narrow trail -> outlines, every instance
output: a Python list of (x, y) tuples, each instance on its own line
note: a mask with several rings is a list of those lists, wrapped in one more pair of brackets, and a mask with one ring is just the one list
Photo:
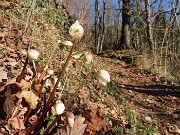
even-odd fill
[(103, 66), (108, 68), (111, 75), (111, 79), (115, 84), (118, 88), (118, 89), (122, 91), (126, 98), (134, 109), (135, 109), (136, 113), (140, 115), (141, 118), (150, 120), (152, 122), (154, 121), (159, 122), (160, 126), (161, 133), (164, 134), (178, 134), (180, 131), (180, 90), (180, 86), (163, 85), (159, 79), (156, 75), (149, 72), (147, 70), (141, 69), (126, 63), (125, 61), (119, 60), (116, 58), (100, 56), (98, 56), (98, 60)]

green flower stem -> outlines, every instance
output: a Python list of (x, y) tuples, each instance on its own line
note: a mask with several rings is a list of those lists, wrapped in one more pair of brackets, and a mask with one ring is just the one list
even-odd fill
[(50, 103), (54, 96), (59, 83), (61, 80), (64, 74), (65, 70), (67, 67), (70, 60), (72, 56), (72, 54), (75, 48), (76, 44), (76, 40), (74, 40), (74, 42), (70, 52), (65, 63), (61, 72), (59, 72), (58, 80), (57, 81), (52, 91), (48, 100), (47, 105), (47, 107), (49, 103)]
[(26, 68), (28, 64), (28, 57), (26, 57), (26, 60), (22, 71), (19, 78), (17, 79), (17, 83), (21, 83), (22, 79), (23, 79)]
[[(93, 71), (94, 69), (94, 67), (93, 67), (84, 80), (79, 87), (75, 92), (73, 95), (68, 101), (65, 107), (65, 110), (67, 110), (69, 106), (70, 106), (72, 102), (77, 96), (79, 92), (85, 84), (87, 80)], [(46, 135), (51, 129), (55, 124), (55, 123), (61, 119), (61, 115), (58, 115), (54, 121), (47, 127), (43, 134), (44, 135)]]
[(37, 82), (37, 84), (40, 84), (44, 76), (49, 64), (52, 57), (58, 45), (55, 45), (54, 49), (52, 50), (50, 56), (49, 56), (45, 66), (42, 72), (41, 73), (41, 74)]

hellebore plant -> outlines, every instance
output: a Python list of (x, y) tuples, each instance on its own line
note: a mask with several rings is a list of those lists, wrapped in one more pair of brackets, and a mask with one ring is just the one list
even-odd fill
[[(75, 23), (70, 26), (69, 33), (72, 38), (74, 38), (74, 42), (73, 43), (70, 41), (66, 41), (66, 40), (62, 42), (60, 41), (57, 42), (61, 44), (61, 45), (70, 47), (71, 49), (67, 58), (62, 68), (59, 72), (57, 79), (55, 79), (55, 83), (53, 88), (51, 92), (47, 102), (45, 106), (38, 119), (32, 124), (30, 128), (26, 130), (26, 134), (30, 134), (32, 130), (38, 130), (38, 128), (43, 120), (46, 116), (47, 112), (49, 112), (50, 111), (52, 106), (55, 106), (55, 108), (57, 115), (55, 119), (45, 130), (43, 134), (44, 135), (48, 133), (50, 129), (54, 126), (57, 121), (61, 119), (61, 114), (63, 114), (69, 107), (72, 103), (75, 98), (76, 98), (80, 91), (86, 83), (92, 72), (94, 72), (94, 66), (91, 64), (92, 62), (93, 55), (89, 52), (85, 52), (84, 54), (85, 62), (86, 64), (90, 64), (89, 66), (90, 70), (86, 77), (85, 77), (83, 81), (75, 91), (74, 93), (66, 103), (65, 106), (60, 99), (56, 101), (54, 98), (56, 96), (54, 96), (59, 85), (61, 80), (62, 80), (63, 76), (64, 75), (69, 63), (74, 54), (74, 50), (78, 39), (79, 39), (83, 36), (84, 32), (84, 31), (83, 27), (79, 24), (79, 21), (76, 21)], [(38, 95), (39, 96), (41, 91), (43, 88), (47, 79), (49, 79), (47, 76), (46, 79), (43, 80), (43, 79), (45, 72), (45, 70), (48, 75), (52, 75), (54, 72), (50, 70), (47, 70), (50, 59), (52, 56), (57, 45), (51, 53), (49, 57), (45, 67), (39, 79), (38, 80), (37, 84), (41, 84), (41, 85), (36, 95)], [(106, 85), (109, 81), (110, 83), (110, 76), (108, 72), (104, 70), (99, 70), (97, 73), (97, 77), (99, 81), (102, 85)], [(74, 114), (70, 112), (67, 112), (66, 116), (67, 118), (67, 124), (71, 127), (73, 127), (74, 123)]]
[(75, 23), (70, 26), (69, 34), (75, 39), (73, 44), (71, 48), (71, 50), (67, 58), (62, 70), (59, 74), (58, 79), (52, 91), (47, 103), (48, 104), (50, 103), (53, 97), (54, 96), (59, 83), (61, 80), (63, 76), (67, 66), (68, 66), (68, 64), (71, 58), (76, 45), (76, 39), (78, 39), (82, 37), (84, 32), (84, 31), (83, 27), (79, 24), (79, 21), (76, 21)]
[[(63, 76), (65, 72), (66, 67), (67, 67), (69, 62), (71, 58), (76, 45), (76, 40), (81, 38), (83, 36), (84, 30), (82, 26), (80, 25), (78, 21), (75, 22), (75, 23), (71, 25), (69, 32), (70, 35), (75, 39), (68, 56), (64, 65), (62, 69), (63, 70), (59, 72), (58, 79), (54, 86), (54, 87), (50, 95), (46, 105), (45, 108), (46, 111), (43, 111), (40, 117), (26, 132), (27, 134), (31, 133), (31, 132), (41, 121), (45, 116), (47, 112), (48, 111), (51, 109), (50, 106), (51, 103), (56, 92), (57, 86), (58, 88), (59, 83), (63, 77)], [(40, 83), (42, 79), (41, 78), (39, 78), (38, 84), (39, 83)], [(45, 68), (47, 68), (48, 64), (47, 66), (48, 61)], [(42, 76), (44, 75), (41, 74), (41, 77), (43, 78)], [(41, 90), (42, 89), (38, 90), (41, 91)], [(40, 93), (39, 91), (38, 94)]]
[(18, 78), (17, 82), (20, 83), (22, 80), (23, 79), (25, 70), (28, 64), (28, 59), (32, 60), (36, 60), (38, 58), (39, 54), (39, 52), (33, 49), (31, 49), (27, 51), (27, 55), (25, 63), (22, 71), (19, 78)]
[[(22, 71), (19, 78), (18, 78), (17, 82), (20, 83), (21, 83), (22, 79), (23, 79), (26, 68), (28, 63), (28, 59), (32, 60), (36, 60), (38, 58), (39, 54), (39, 52), (37, 50), (31, 49), (27, 51), (27, 55), (25, 63)], [(24, 119), (24, 124), (28, 118), (29, 114), (31, 113), (32, 109), (29, 109), (29, 110)], [(34, 64), (33, 66), (35, 66)]]

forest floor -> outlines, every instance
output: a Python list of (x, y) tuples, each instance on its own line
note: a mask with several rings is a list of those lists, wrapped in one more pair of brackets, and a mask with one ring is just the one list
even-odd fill
[[(100, 85), (97, 81), (92, 78), (90, 79), (79, 94), (77, 98), (71, 106), (73, 108), (69, 109), (77, 116), (81, 116), (85, 118), (86, 130), (82, 131), (85, 134), (105, 134), (109, 135), (128, 134), (141, 134), (156, 135), (160, 134), (165, 135), (169, 135), (173, 134), (175, 135), (180, 133), (180, 99), (180, 87), (175, 85), (163, 84), (164, 80), (163, 80), (156, 75), (147, 70), (137, 67), (131, 63), (130, 57), (122, 57), (126, 51), (109, 51), (100, 55), (94, 55), (94, 62), (109, 71), (111, 78), (111, 82), (105, 87)], [(7, 53), (7, 56), (12, 58), (1, 58), (1, 66), (9, 70), (8, 73), (12, 73), (9, 78), (10, 82), (12, 82), (10, 78), (14, 78), (12, 74), (16, 75), (20, 73), (20, 69), (13, 68), (14, 65), (18, 63), (15, 59), (17, 57), (18, 51), (5, 46), (3, 49), (1, 48), (2, 53)], [(71, 76), (66, 78), (70, 83), (68, 89), (62, 97), (62, 101), (66, 101), (71, 94), (75, 92), (74, 90), (77, 86), (72, 85), (72, 80), (73, 76), (78, 76), (76, 69), (81, 70), (81, 64), (74, 59), (72, 62), (78, 64), (74, 67), (72, 63)], [(4, 93), (8, 93), (8, 88), (5, 90), (4, 85), (9, 85), (9, 81), (5, 82), (1, 82), (1, 98), (4, 97)], [(57, 125), (50, 133), (66, 135), (68, 133), (63, 133), (61, 128)], [(1, 107), (7, 114), (12, 106), (5, 107), (2, 102)], [(2, 130), (4, 129), (2, 122), (1, 125), (1, 132), (3, 133), (12, 132)], [(7, 100), (12, 96), (5, 96), (7, 102), (12, 99)], [(65, 121), (58, 123), (64, 125)], [(1, 74), (1, 80), (4, 75)], [(15, 105), (16, 100), (13, 100)], [(72, 132), (78, 132), (73, 130), (72, 130)], [(0, 121), (3, 121), (2, 117)], [(29, 70), (26, 74), (28, 74)]]
[[(99, 55), (93, 55), (93, 61), (98, 68), (105, 69), (110, 73), (111, 81), (106, 87), (100, 85), (93, 74), (86, 84), (80, 92), (68, 111), (72, 111), (76, 116), (74, 128), (69, 129), (66, 123), (65, 117), (63, 114), (61, 120), (49, 134), (74, 135), (105, 135), (134, 134), (151, 135), (175, 135), (180, 134), (180, 86), (167, 81), (165, 77), (161, 77), (147, 69), (141, 68), (135, 64), (134, 59), (139, 56), (126, 55), (127, 51), (108, 51)], [(21, 37), (24, 23), (13, 16), (11, 16), (14, 11), (14, 6), (7, 4), (6, 12), (2, 13), (0, 24), (1, 31), (0, 32), (0, 134), (20, 134), (33, 124), (39, 116), (39, 112), (35, 109), (30, 115), (31, 120), (27, 119), (27, 123), (22, 123), (27, 112), (28, 103), (24, 100), (19, 103), (18, 104), (17, 91), (32, 91), (33, 87), (32, 79), (35, 75), (32, 63), (29, 63), (28, 67), (25, 73), (24, 81), (25, 89), (22, 89), (15, 81), (15, 80), (21, 72), (25, 60), (25, 56), (22, 56), (18, 43), (22, 41)], [(69, 67), (70, 69), (70, 75), (68, 72), (64, 80), (67, 84), (63, 92), (62, 101), (65, 102), (70, 98), (79, 84), (87, 73), (87, 68), (84, 67), (82, 60), (72, 59)], [(53, 27), (46, 25), (43, 20), (38, 20), (42, 23), (37, 23), (37, 28), (32, 26), (34, 34), (24, 35), (22, 45), (27, 46), (28, 42), (36, 45), (32, 46), (38, 48), (38, 43), (43, 45), (49, 45), (49, 38), (45, 38), (48, 42), (45, 44), (41, 40), (42, 37), (50, 37), (49, 35), (55, 31)], [(48, 115), (46, 120), (42, 121), (42, 126), (39, 132), (43, 131), (54, 118)], [(51, 61), (51, 68), (55, 70), (56, 73), (62, 63), (61, 63), (60, 59)], [(43, 69), (44, 55), (41, 55), (40, 61), (35, 63), (37, 66), (37, 75)], [(21, 12), (18, 12), (17, 16), (21, 19)], [(45, 48), (49, 51), (50, 46), (46, 47), (39, 47), (40, 48)], [(50, 52), (43, 52), (45, 50), (39, 50), (47, 55)], [(14, 108), (18, 108), (18, 112), (14, 112)], [(50, 91), (44, 91), (48, 95)], [(79, 133), (79, 128), (81, 128), (81, 133)], [(22, 26), (17, 23), (23, 23)], [(7, 11), (12, 8), (11, 12)], [(49, 87), (53, 87), (52, 83)], [(8, 120), (10, 116), (12, 119)]]
[[(166, 78), (162, 78), (157, 75), (152, 73), (146, 69), (140, 68), (132, 64), (132, 60), (127, 57), (123, 57), (124, 53), (123, 51), (107, 51), (107, 52), (98, 57), (98, 63), (104, 64), (102, 66), (108, 67), (111, 77), (113, 84), (117, 87), (116, 90), (118, 90), (121, 96), (125, 98), (130, 105), (132, 110), (134, 110), (136, 114), (140, 119), (144, 121), (158, 124), (158, 129), (161, 134), (179, 134), (180, 128), (180, 86), (178, 86), (171, 84), (168, 85), (168, 83), (164, 84)], [(110, 91), (107, 92), (111, 94)], [(114, 105), (116, 104), (111, 104)]]

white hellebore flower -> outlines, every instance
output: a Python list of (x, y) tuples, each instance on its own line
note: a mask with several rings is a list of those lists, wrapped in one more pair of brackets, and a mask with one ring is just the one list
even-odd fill
[(78, 39), (82, 37), (84, 32), (84, 30), (82, 26), (80, 25), (78, 20), (76, 20), (76, 22), (70, 26), (69, 33), (73, 38)]
[(63, 113), (65, 109), (65, 107), (61, 100), (57, 100), (56, 103), (55, 109), (57, 114), (59, 115)]
[(27, 55), (29, 59), (34, 60), (38, 58), (39, 54), (39, 52), (33, 49), (31, 49), (27, 51)]
[(102, 85), (106, 86), (107, 83), (110, 82), (110, 76), (108, 72), (104, 70), (100, 70), (97, 75), (99, 81)]

